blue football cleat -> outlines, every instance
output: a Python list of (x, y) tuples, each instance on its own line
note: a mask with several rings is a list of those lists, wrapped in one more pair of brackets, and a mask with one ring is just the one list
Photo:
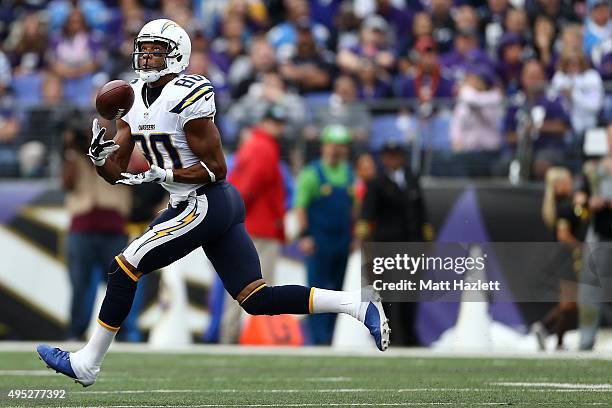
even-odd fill
[(380, 351), (385, 351), (388, 347), (390, 342), (389, 337), (391, 331), (389, 327), (389, 322), (385, 315), (384, 309), (383, 309), (380, 297), (377, 294), (374, 299), (369, 302), (365, 313), (365, 317), (363, 322), (373, 337), (377, 346)]
[(47, 367), (56, 371), (56, 373), (61, 373), (75, 380), (75, 382), (80, 384), (86, 387), (94, 383), (93, 382), (85, 381), (78, 378), (73, 369), (70, 362), (70, 353), (57, 348), (53, 348), (46, 344), (42, 344), (37, 347), (37, 352), (41, 360), (45, 363)]

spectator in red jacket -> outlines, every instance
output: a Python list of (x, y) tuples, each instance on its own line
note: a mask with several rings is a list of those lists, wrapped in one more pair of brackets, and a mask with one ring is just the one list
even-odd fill
[[(230, 175), (229, 180), (240, 192), (245, 204), (246, 212), (245, 224), (259, 255), (263, 275), (267, 282), (274, 283), (274, 270), (284, 236), (285, 194), (283, 179), (280, 168), (280, 149), (277, 139), (283, 134), (287, 113), (281, 105), (272, 105), (267, 110), (259, 124), (253, 129), (249, 138), (240, 145), (235, 157), (235, 166)], [(220, 343), (236, 343), (240, 334), (242, 309), (226, 294), (225, 307), (220, 330)]]

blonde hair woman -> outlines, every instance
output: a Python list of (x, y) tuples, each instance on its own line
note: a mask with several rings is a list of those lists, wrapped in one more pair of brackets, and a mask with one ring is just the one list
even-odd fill
[(598, 115), (603, 105), (604, 91), (603, 82), (598, 72), (590, 67), (588, 60), (581, 49), (564, 49), (557, 66), (557, 70), (552, 80), (552, 89), (558, 93), (564, 95), (569, 108), (572, 125), (574, 132), (579, 135), (596, 126)]
[[(562, 244), (559, 249), (559, 267), (563, 271), (559, 276), (559, 303), (540, 320), (532, 325), (532, 331), (536, 336), (541, 350), (546, 350), (547, 337), (551, 334), (557, 334), (557, 349), (563, 348), (563, 338), (566, 331), (577, 326), (576, 287), (574, 275), (579, 266), (580, 252), (576, 235), (580, 226), (580, 219), (574, 211), (572, 201), (573, 179), (569, 170), (562, 167), (550, 167), (546, 173), (546, 185), (542, 209), (542, 216), (545, 223), (555, 234), (556, 240)], [(568, 255), (573, 262), (567, 263)]]
[(552, 167), (547, 170), (545, 178), (546, 182), (543, 202), (542, 207), (542, 217), (546, 226), (552, 230), (556, 230), (557, 218), (556, 200), (558, 196), (571, 196), (573, 180), (571, 173), (567, 168), (561, 167)]

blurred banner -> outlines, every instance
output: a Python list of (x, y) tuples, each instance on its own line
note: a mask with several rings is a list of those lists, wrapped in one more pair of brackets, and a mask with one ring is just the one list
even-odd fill
[[(70, 289), (63, 253), (65, 232), (68, 224), (68, 217), (63, 205), (62, 193), (47, 183), (0, 183), (0, 247), (3, 253), (0, 271), (0, 338), (28, 339), (41, 338), (61, 338), (67, 321)], [(505, 182), (494, 181), (474, 182), (433, 180), (425, 179), (424, 189), (430, 215), (437, 233), (437, 242), (455, 243), (460, 242), (541, 242), (552, 241), (551, 233), (544, 226), (539, 212), (543, 193), (540, 185), (511, 186)], [(190, 319), (189, 328), (194, 335), (202, 332), (208, 319), (207, 300), (214, 272), (209, 268), (203, 253), (194, 253), (184, 261), (182, 268), (186, 277)], [(455, 323), (458, 311), (456, 303), (440, 303), (435, 305), (428, 301), (419, 307), (419, 319), (426, 319), (429, 334), (424, 337), (425, 342)], [(517, 328), (540, 317), (546, 305), (529, 303), (519, 304), (509, 302), (504, 304), (491, 304), (492, 317)], [(301, 260), (293, 247), (288, 246), (278, 268), (280, 283), (304, 281), (303, 268)], [(145, 330), (159, 317), (157, 294), (159, 288), (159, 276), (154, 273), (146, 291), (143, 312), (140, 321)], [(532, 268), (530, 278), (547, 282), (547, 269)], [(502, 265), (504, 256), (496, 251)]]

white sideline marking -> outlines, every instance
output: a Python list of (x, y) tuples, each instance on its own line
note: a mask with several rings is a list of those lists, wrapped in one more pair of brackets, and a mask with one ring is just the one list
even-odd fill
[(490, 384), (497, 385), (515, 387), (541, 387), (563, 389), (595, 390), (612, 390), (612, 384), (591, 384), (569, 383), (538, 382), (533, 383), (527, 382), (496, 382)]
[(0, 376), (52, 376), (56, 374), (48, 370), (0, 370)]
[[(198, 393), (203, 394), (221, 393), (230, 394), (239, 393), (270, 394), (287, 393), (285, 394), (306, 393), (310, 392), (319, 393), (398, 393), (421, 392), (490, 392), (496, 390), (493, 388), (411, 388), (389, 389), (379, 389), (357, 388), (343, 389), (253, 389), (249, 390), (239, 389), (182, 389), (130, 390), (111, 390), (89, 391), (77, 391), (76, 394), (95, 394), (99, 395), (112, 394), (136, 394), (159, 393), (178, 394), (176, 393), (194, 394)], [(491, 383), (491, 384), (514, 387), (531, 387), (532, 389), (523, 390), (529, 392), (574, 392), (579, 391), (604, 392), (608, 392), (612, 391), (612, 386), (608, 388), (608, 384), (599, 384), (600, 387), (557, 387), (551, 386), (552, 383)], [(542, 386), (537, 384), (548, 384), (548, 389), (535, 388)]]
[[(476, 402), (465, 403), (453, 402), (399, 402), (395, 403), (313, 403), (271, 404), (209, 404), (187, 405), (117, 405), (91, 406), (88, 408), (193, 408), (234, 407), (325, 407), (354, 407), (358, 406), (363, 407), (398, 406), (465, 406), (494, 406), (509, 405), (504, 402), (497, 403), (493, 402), (484, 402), (480, 403)], [(600, 405), (600, 403), (586, 404), (587, 405)], [(73, 408), (68, 406), (63, 408)], [(18, 408), (16, 407), (6, 407), (9, 408)]]
[(419, 392), (441, 391), (476, 392), (487, 392), (492, 390), (490, 389), (464, 388), (416, 388), (394, 389), (379, 389), (357, 388), (344, 389), (254, 389), (250, 390), (238, 389), (185, 389), (181, 390), (173, 389), (141, 390), (114, 390), (92, 391), (78, 391), (77, 394), (135, 394), (158, 393), (264, 393), (301, 393), (305, 392), (328, 393), (363, 393), (372, 392), (379, 393), (383, 392), (392, 393)]
[[(247, 346), (225, 345), (204, 345), (198, 344), (163, 351), (163, 354), (195, 354), (217, 356), (221, 360), (227, 356), (241, 355), (302, 357), (307, 356), (335, 357), (396, 358), (400, 357), (423, 358), (452, 358), (456, 359), (473, 358), (560, 360), (612, 360), (612, 350), (604, 350), (589, 352), (574, 352), (570, 351), (561, 353), (519, 352), (512, 350), (489, 352), (465, 351), (445, 351), (423, 348), (414, 348), (392, 347), (383, 353), (379, 351), (361, 348), (342, 348), (307, 346), (299, 347), (285, 346)], [(138, 354), (160, 354), (159, 350), (152, 349), (147, 343), (129, 343), (115, 342), (111, 347), (111, 352), (122, 352)], [(40, 342), (30, 342), (0, 341), (0, 352), (32, 352)], [(78, 342), (61, 342), (55, 345), (63, 349), (80, 349), (85, 343)]]
[[(377, 403), (313, 403), (271, 404), (209, 404), (187, 405), (117, 405), (91, 406), (88, 408), (197, 408), (230, 407), (353, 407), (357, 406), (364, 407), (395, 406), (490, 406), (507, 406), (508, 402), (408, 402), (386, 403), (379, 402)], [(530, 403), (530, 406), (544, 406), (549, 405), (558, 406), (558, 402), (545, 402), (543, 403)], [(581, 406), (598, 406), (605, 405), (605, 403), (595, 402), (581, 403)], [(21, 406), (6, 407), (9, 408), (21, 408)], [(69, 406), (59, 408), (73, 408)], [(516, 405), (524, 405), (520, 403)]]

